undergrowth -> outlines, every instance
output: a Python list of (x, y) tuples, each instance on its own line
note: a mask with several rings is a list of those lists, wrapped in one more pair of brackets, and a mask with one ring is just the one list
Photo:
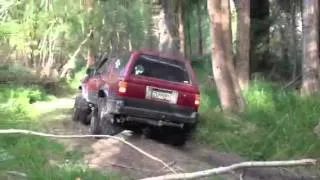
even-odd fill
[[(196, 140), (210, 145), (213, 147), (224, 151), (236, 153), (254, 160), (289, 159), (309, 157), (314, 157), (316, 158), (320, 156), (320, 141), (313, 132), (313, 128), (319, 123), (320, 109), (320, 97), (309, 97), (311, 98), (302, 97), (293, 90), (281, 90), (281, 88), (264, 81), (255, 80), (251, 82), (250, 88), (244, 94), (247, 104), (246, 111), (239, 115), (228, 115), (221, 113), (219, 106), (219, 100), (215, 88), (211, 88), (206, 85), (201, 86), (201, 95), (200, 124), (195, 135)], [(204, 72), (199, 65), (194, 65), (196, 71), (202, 85), (204, 82), (205, 75), (210, 73)]]
[[(27, 179), (46, 179), (63, 180), (68, 179), (73, 180), (78, 177), (81, 179), (119, 179), (119, 175), (113, 174), (112, 173), (104, 174), (88, 168), (81, 160), (81, 153), (66, 151), (63, 146), (55, 141), (42, 137), (21, 135), (15, 134), (17, 135), (0, 135), (0, 179), (4, 179), (17, 178), (12, 175), (8, 175), (8, 171), (15, 171), (23, 173), (27, 175)], [(37, 130), (40, 126), (37, 121), (33, 118), (34, 111), (35, 111), (31, 104), (37, 101), (51, 100), (55, 98), (53, 95), (48, 95), (46, 89), (38, 85), (25, 85), (9, 83), (4, 84), (0, 84), (0, 129), (4, 129), (15, 128)]]

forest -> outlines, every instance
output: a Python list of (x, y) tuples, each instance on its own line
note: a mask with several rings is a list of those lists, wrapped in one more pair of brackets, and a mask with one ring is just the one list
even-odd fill
[[(320, 158), (320, 46), (319, 11), (320, 5), (319, 0), (86, 0), (0, 0), (0, 129), (9, 129), (14, 128), (59, 133), (53, 128), (70, 121), (70, 108), (64, 100), (73, 96), (88, 67), (104, 54), (118, 54), (122, 52), (143, 49), (153, 49), (165, 52), (179, 54), (187, 58), (191, 63), (200, 85), (201, 93), (200, 116), (199, 125), (192, 135), (192, 143), (201, 144), (211, 151), (230, 153), (252, 160), (262, 161), (273, 160), (289, 160), (303, 158)], [(83, 160), (83, 153), (76, 150), (68, 150), (63, 143), (41, 137), (0, 134), (0, 178), (9, 179), (8, 171), (22, 171), (27, 178), (22, 179), (120, 179), (121, 174), (112, 171), (104, 172), (90, 168)], [(320, 176), (318, 168), (307, 168), (308, 173), (315, 173)], [(300, 168), (291, 171), (302, 172)]]

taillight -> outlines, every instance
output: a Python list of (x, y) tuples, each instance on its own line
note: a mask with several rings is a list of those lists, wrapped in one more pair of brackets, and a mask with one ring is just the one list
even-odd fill
[(199, 107), (200, 103), (200, 95), (199, 94), (195, 94), (195, 99), (194, 103), (196, 107)]
[(119, 87), (118, 92), (121, 93), (126, 93), (127, 89), (127, 82), (123, 81), (120, 81), (118, 85), (119, 85)]

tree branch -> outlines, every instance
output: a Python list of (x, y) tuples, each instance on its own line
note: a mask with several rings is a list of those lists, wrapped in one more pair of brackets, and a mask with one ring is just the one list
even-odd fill
[(15, 171), (6, 171), (5, 173), (9, 175), (19, 176), (22, 177), (26, 178), (28, 176), (26, 174), (21, 172)]
[(69, 69), (73, 69), (74, 64), (74, 60), (75, 58), (79, 53), (82, 47), (90, 38), (93, 33), (93, 30), (90, 30), (85, 39), (81, 42), (76, 50), (73, 54), (69, 59), (65, 65), (63, 66), (62, 71), (60, 75), (60, 79), (61, 78), (65, 77)]
[(0, 134), (23, 134), (41, 136), (45, 137), (62, 138), (87, 138), (94, 137), (109, 138), (114, 139), (123, 143), (129, 146), (137, 151), (142, 154), (146, 156), (151, 159), (160, 163), (165, 167), (172, 172), (176, 174), (177, 172), (166, 163), (162, 160), (150, 154), (138, 147), (121, 138), (113, 136), (107, 135), (57, 135), (44, 133), (26, 130), (20, 129), (0, 129)]
[(286, 89), (292, 85), (294, 85), (294, 84), (302, 79), (302, 75), (300, 75), (286, 85), (281, 89)]
[(224, 167), (219, 167), (217, 168), (200, 171), (189, 173), (171, 174), (162, 176), (146, 178), (141, 180), (168, 180), (187, 179), (191, 179), (205, 177), (212, 175), (215, 175), (230, 172), (235, 170), (244, 169), (252, 167), (285, 167), (300, 166), (315, 165), (319, 165), (320, 161), (315, 159), (303, 159), (301, 160), (280, 161), (274, 161), (258, 162), (260, 161), (254, 162), (245, 162), (239, 163)]

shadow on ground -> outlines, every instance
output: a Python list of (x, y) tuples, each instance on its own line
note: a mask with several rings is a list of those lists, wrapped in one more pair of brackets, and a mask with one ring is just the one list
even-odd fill
[[(166, 174), (170, 172), (168, 169), (164, 168), (162, 164), (147, 157), (138, 152), (129, 146), (113, 139), (107, 138), (103, 139), (87, 138), (79, 138), (75, 139), (56, 139), (64, 145), (69, 153), (80, 152), (85, 164), (91, 168), (105, 172), (114, 172), (126, 175), (126, 179), (137, 179)], [(124, 131), (116, 136), (121, 137), (147, 152), (161, 159), (168, 164), (178, 172), (189, 172), (202, 170), (220, 166), (224, 166), (243, 161), (240, 157), (226, 153), (216, 152), (205, 146), (190, 141), (184, 148), (176, 148), (166, 144), (159, 138), (156, 140), (146, 138), (138, 134), (134, 134), (130, 131)], [(39, 103), (36, 106), (43, 109), (43, 113), (38, 116), (44, 130), (49, 133), (58, 134), (89, 134), (89, 127), (71, 121), (71, 109), (74, 102), (72, 98), (65, 98), (49, 104), (48, 105)], [(299, 175), (283, 170), (274, 168), (272, 169), (254, 169), (247, 171), (246, 179), (250, 180), (253, 179), (272, 179), (316, 179), (316, 177), (312, 177), (308, 175)], [(221, 176), (216, 176), (202, 179), (225, 179), (229, 180), (238, 179), (241, 172), (234, 172)]]
[[(71, 152), (80, 152), (84, 161), (89, 167), (106, 172), (110, 171), (127, 175), (128, 179), (137, 179), (152, 176), (162, 175), (170, 172), (168, 169), (164, 168), (161, 163), (153, 160), (137, 151), (125, 144), (116, 140), (108, 138), (101, 139), (89, 138), (79, 138), (75, 139), (56, 139), (66, 147), (66, 151)], [(178, 172), (188, 172), (206, 169), (212, 167), (211, 165), (196, 158), (190, 156), (182, 150), (168, 145), (160, 138), (152, 139), (146, 138), (140, 134), (136, 134), (126, 130), (116, 136), (122, 138), (149, 153), (161, 159)], [(43, 110), (43, 113), (37, 116), (44, 132), (56, 134), (89, 134), (89, 127), (73, 121), (71, 119), (71, 115), (73, 103), (73, 99), (69, 98), (54, 101), (47, 105), (44, 103), (39, 103), (35, 106)], [(225, 179), (220, 177), (216, 179)]]

